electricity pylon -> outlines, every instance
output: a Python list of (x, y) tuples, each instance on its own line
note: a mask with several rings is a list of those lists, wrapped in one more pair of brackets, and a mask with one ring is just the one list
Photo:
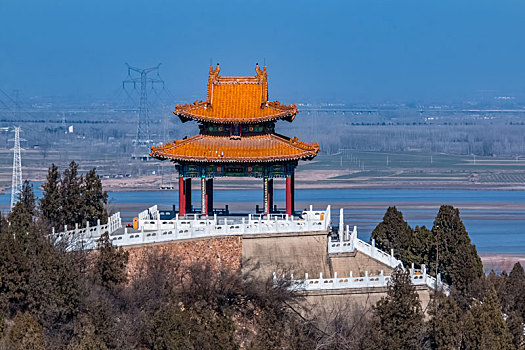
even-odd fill
[[(147, 94), (147, 85), (162, 84), (164, 87), (164, 82), (160, 77), (159, 72), (160, 62), (157, 66), (144, 69), (133, 67), (126, 63), (128, 70), (128, 75), (127, 79), (123, 81), (123, 89), (126, 90), (126, 84), (133, 84), (134, 89), (140, 81), (140, 95), (139, 112), (136, 138), (133, 142), (137, 145), (142, 145), (149, 146), (152, 142), (150, 133)], [(152, 78), (148, 77), (148, 74), (155, 71), (157, 72), (157, 78)], [(131, 76), (133, 71), (140, 74), (140, 78)]]
[(20, 194), (22, 189), (22, 171), (21, 162), (20, 131), (20, 127), (15, 127), (14, 130), (15, 134), (14, 143), (13, 170), (12, 177), (12, 182), (11, 199), (10, 210), (12, 210), (18, 200)]

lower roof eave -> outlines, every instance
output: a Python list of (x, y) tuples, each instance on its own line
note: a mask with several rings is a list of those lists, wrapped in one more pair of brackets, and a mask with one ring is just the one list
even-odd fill
[(205, 122), (219, 124), (254, 124), (271, 121), (279, 119), (284, 119), (289, 122), (293, 121), (294, 117), (297, 112), (284, 112), (277, 114), (268, 116), (253, 118), (243, 118), (228, 120), (228, 118), (219, 118), (203, 116), (186, 112), (179, 111), (175, 111), (174, 114), (178, 116), (180, 120), (184, 123), (191, 120), (194, 120), (198, 122)]
[(178, 162), (187, 162), (210, 163), (244, 163), (248, 164), (259, 163), (273, 163), (293, 161), (304, 160), (312, 160), (316, 155), (311, 155), (299, 157), (265, 158), (251, 158), (239, 159), (225, 158), (217, 159), (215, 158), (211, 159), (205, 158), (183, 157), (176, 157), (157, 154), (152, 153), (151, 156), (160, 160), (167, 160), (167, 159)]

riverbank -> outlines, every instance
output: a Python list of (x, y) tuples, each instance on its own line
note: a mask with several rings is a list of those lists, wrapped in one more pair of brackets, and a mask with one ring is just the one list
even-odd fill
[(483, 263), (485, 273), (489, 273), (493, 269), (496, 273), (500, 273), (504, 271), (508, 273), (511, 271), (515, 263), (519, 262), (523, 266), (525, 267), (525, 253), (523, 254), (479, 254)]
[[(460, 176), (422, 176), (418, 177), (370, 176), (346, 170), (302, 170), (297, 172), (295, 181), (296, 189), (398, 189), (403, 190), (407, 189), (448, 190), (516, 190), (525, 191), (525, 183), (497, 182), (483, 182), (471, 181), (464, 173)], [(136, 177), (109, 179), (103, 179), (102, 182), (105, 190), (109, 192), (150, 191), (160, 190), (161, 185), (171, 185), (177, 188), (178, 180), (175, 176), (145, 175)], [(214, 178), (214, 190), (253, 190), (262, 188), (262, 179), (250, 178)], [(284, 180), (276, 179), (274, 185), (275, 190), (284, 189)], [(194, 180), (193, 189), (198, 190), (200, 185)]]

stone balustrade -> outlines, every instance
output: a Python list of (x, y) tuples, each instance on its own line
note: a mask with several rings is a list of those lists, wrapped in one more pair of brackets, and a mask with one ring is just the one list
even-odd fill
[(237, 219), (226, 217), (219, 218), (215, 215), (211, 218), (201, 218), (196, 214), (192, 217), (179, 218), (178, 216), (171, 220), (161, 220), (157, 206), (153, 206), (139, 214), (138, 230), (125, 228), (121, 231), (122, 226), (119, 212), (111, 217), (107, 225), (99, 225), (95, 227), (77, 228), (59, 233), (53, 232), (54, 237), (61, 238), (69, 237), (71, 250), (82, 249), (92, 249), (96, 247), (96, 242), (104, 232), (109, 231), (111, 242), (117, 246), (122, 246), (163, 242), (183, 239), (224, 236), (255, 234), (264, 234), (327, 231), (330, 225), (330, 205), (323, 211), (315, 211), (311, 208), (303, 212), (300, 218), (286, 215), (271, 215), (267, 217), (251, 215)]
[(107, 224), (101, 224), (100, 219), (97, 221), (97, 226), (90, 226), (89, 222), (87, 222), (86, 227), (80, 229), (78, 224), (76, 224), (74, 229), (68, 231), (67, 226), (64, 226), (64, 231), (56, 233), (53, 227), (51, 237), (56, 242), (62, 243), (66, 245), (66, 249), (71, 250), (92, 249), (96, 247), (96, 243), (102, 234), (106, 232), (110, 234), (123, 227), (119, 211), (109, 217)]
[(285, 215), (271, 215), (267, 217), (248, 215), (250, 216), (236, 219), (226, 217), (218, 218), (215, 214), (213, 218), (201, 219), (196, 213), (191, 219), (175, 217), (171, 220), (147, 219), (139, 220), (140, 233), (125, 228), (123, 234), (113, 235), (111, 239), (113, 244), (120, 246), (161, 242), (183, 239), (224, 236), (256, 234), (290, 233), (301, 232), (327, 231), (330, 224), (330, 206), (324, 211), (308, 210), (302, 213), (301, 219)]
[[(332, 236), (328, 241), (328, 254), (335, 254), (360, 252), (371, 258), (376, 260), (393, 269), (399, 266), (404, 269), (402, 261), (395, 258), (393, 248), (389, 254), (379, 249), (375, 245), (375, 240), (371, 239), (371, 244), (365, 242), (357, 237), (357, 229), (356, 225), (351, 232), (349, 225), (344, 225), (344, 211), (342, 207), (340, 210), (338, 235), (335, 240)], [(383, 276), (383, 272), (378, 276), (369, 276), (367, 271), (363, 277), (353, 277), (351, 272), (349, 277), (341, 279), (337, 279), (337, 273), (333, 279), (322, 279), (322, 273), (320, 279), (308, 280), (307, 274), (304, 281), (293, 281), (296, 286), (306, 284), (306, 291), (308, 288), (319, 289), (332, 289), (345, 288), (382, 287), (386, 287), (390, 276)], [(449, 286), (441, 282), (439, 273), (437, 279), (427, 274), (425, 266), (423, 264), (421, 270), (415, 270), (412, 264), (410, 271), (413, 285), (426, 285), (431, 288), (443, 290), (448, 296), (449, 292)]]
[[(379, 275), (370, 275), (367, 270), (363, 276), (353, 276), (351, 271), (347, 277), (341, 277), (335, 272), (333, 278), (323, 278), (322, 272), (318, 279), (311, 279), (307, 273), (303, 279), (294, 279), (293, 273), (289, 278), (290, 288), (296, 291), (310, 291), (329, 290), (348, 289), (371, 288), (386, 288), (392, 276), (385, 275), (382, 270)], [(437, 279), (427, 274), (426, 268), (423, 264), (421, 269), (414, 269), (413, 267), (409, 270), (411, 281), (414, 286), (426, 286), (434, 290), (439, 290), (448, 296), (450, 292), (450, 287), (442, 282), (439, 273)], [(277, 283), (277, 277), (274, 272), (274, 283)], [(286, 278), (284, 275), (282, 278)]]
[(356, 250), (392, 268), (396, 268), (397, 266), (402, 265), (402, 262), (394, 257), (394, 253), (393, 248), (389, 254), (375, 247), (375, 242), (373, 239), (370, 245), (357, 237), (357, 228), (355, 225), (350, 233), (349, 225), (344, 225), (344, 211), (342, 207), (340, 210), (340, 217), (338, 234), (337, 239), (330, 238), (328, 242), (328, 254), (347, 253), (352, 253)]

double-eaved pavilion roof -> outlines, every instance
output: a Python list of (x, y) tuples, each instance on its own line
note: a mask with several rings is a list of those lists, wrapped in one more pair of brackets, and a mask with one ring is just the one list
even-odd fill
[(200, 134), (183, 140), (177, 140), (170, 142), (158, 147), (152, 146), (151, 156), (160, 159), (171, 159), (177, 161), (206, 162), (225, 163), (230, 162), (251, 163), (285, 161), (305, 159), (311, 159), (315, 157), (319, 151), (319, 144), (311, 144), (299, 141), (295, 138), (291, 139), (277, 134), (266, 134), (254, 136), (243, 137), (240, 139), (231, 139), (223, 137)]
[(282, 105), (277, 101), (268, 101), (268, 86), (266, 68), (261, 69), (256, 64), (256, 76), (224, 77), (219, 75), (220, 67), (218, 66), (214, 69), (210, 67), (206, 101), (197, 101), (191, 105), (177, 105), (174, 112), (183, 122), (193, 119), (202, 122), (207, 122), (227, 124), (251, 124), (280, 119), (292, 121), (297, 113), (297, 105)]

